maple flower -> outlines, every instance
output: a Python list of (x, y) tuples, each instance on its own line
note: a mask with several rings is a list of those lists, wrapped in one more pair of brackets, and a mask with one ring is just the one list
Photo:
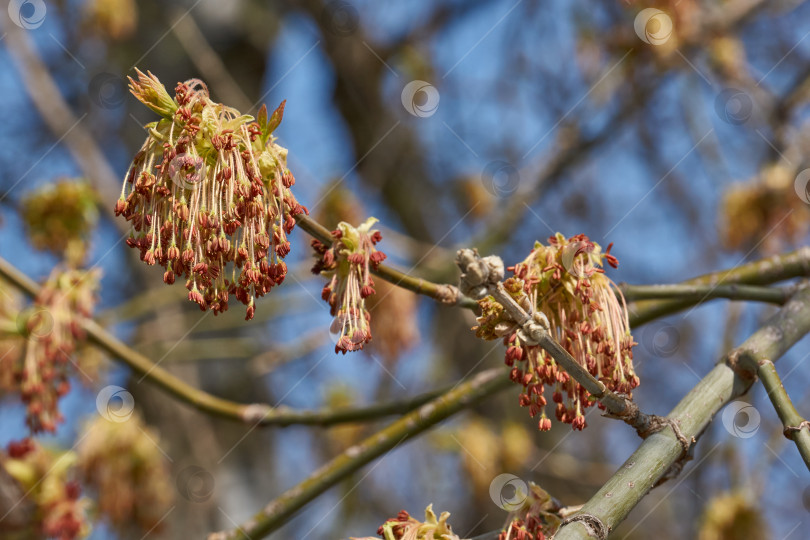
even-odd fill
[[(377, 293), (365, 299), (367, 310), (374, 315), (371, 319), (371, 332), (375, 339), (369, 344), (374, 354), (379, 355), (384, 364), (388, 367), (392, 366), (404, 351), (416, 345), (421, 340), (416, 317), (417, 303), (417, 296), (402, 288), (383, 280), (378, 280), (374, 287)], [(342, 221), (353, 223), (361, 222), (365, 213), (359, 201), (348, 188), (336, 181), (323, 186), (315, 221), (331, 226)]]
[(375, 245), (382, 239), (380, 231), (370, 229), (378, 220), (372, 217), (356, 228), (345, 222), (339, 223), (337, 229), (331, 232), (334, 239), (332, 245), (328, 246), (317, 240), (311, 241), (318, 259), (312, 269), (313, 273), (331, 276), (331, 281), (322, 289), (322, 298), (330, 304), (330, 314), (335, 317), (330, 330), (338, 336), (335, 351), (345, 353), (362, 349), (364, 344), (371, 340), (370, 317), (364, 301), (375, 293), (374, 284), (370, 271), (378, 266), (386, 257), (384, 253), (376, 250)]
[(562, 509), (560, 503), (534, 482), (529, 482), (529, 493), (520, 505), (509, 513), (507, 524), (499, 535), (497, 540), (544, 540), (552, 538), (563, 522), (560, 513)]
[(72, 357), (79, 342), (83, 341), (85, 336), (80, 324), (82, 319), (90, 317), (96, 300), (95, 294), (100, 276), (100, 270), (83, 271), (77, 270), (66, 270), (57, 266), (46, 281), (26, 317), (21, 317), (21, 330), (25, 337), (24, 352), (13, 367), (15, 379), (19, 381), (19, 387), (23, 401), (27, 406), (26, 422), (32, 433), (55, 431), (57, 424), (63, 420), (58, 404), (60, 398), (70, 390), (69, 378), (72, 372)]
[(171, 508), (174, 491), (168, 462), (160, 449), (160, 436), (143, 423), (139, 415), (134, 414), (125, 422), (112, 422), (101, 416), (97, 416), (85, 426), (84, 433), (77, 448), (78, 466), (86, 485), (93, 488), (97, 494), (98, 509), (124, 537), (133, 535), (133, 528), (144, 532), (158, 532), (162, 519)]
[[(510, 269), (515, 275), (504, 282), (505, 289), (532, 313), (541, 312), (549, 319), (552, 335), (582, 366), (611, 390), (629, 395), (639, 382), (632, 365), (632, 347), (636, 345), (630, 333), (625, 301), (617, 299), (617, 287), (604, 273), (603, 262), (617, 268), (619, 262), (610, 252), (612, 243), (605, 252), (585, 235), (567, 238), (557, 232), (546, 246), (538, 242), (527, 258)], [(581, 431), (586, 425), (584, 411), (595, 402), (587, 391), (566, 373), (544, 349), (521, 342), (516, 324), (491, 296), (481, 300), (482, 315), (478, 319), (476, 334), (483, 339), (503, 339), (506, 346), (505, 363), (512, 368), (509, 378), (524, 387), (519, 400), (520, 406), (528, 407), (531, 417), (539, 415), (538, 428), (545, 431), (551, 428), (551, 422), (545, 412), (547, 400), (544, 394), (546, 386), (551, 387), (556, 419)]]
[(25, 502), (21, 508), (32, 505), (35, 510), (32, 514), (31, 521), (24, 525), (25, 529), (21, 531), (21, 538), (52, 538), (60, 540), (69, 540), (86, 537), (90, 528), (87, 516), (89, 500), (80, 496), (81, 488), (75, 477), (75, 467), (76, 455), (72, 451), (58, 452), (47, 450), (31, 438), (9, 443), (6, 453), (0, 450), (0, 468), (4, 469), (4, 473), (16, 483)]
[(230, 294), (247, 307), (245, 319), (251, 319), (255, 311), (254, 301), (284, 280), (288, 268), (282, 259), (291, 251), (287, 236), (295, 226), (295, 215), (308, 212), (296, 200), (290, 189), (296, 181), (286, 165), (287, 150), (275, 143), (272, 134), (283, 118), (284, 102), (269, 117), (263, 105), (256, 119), (210, 99), (205, 84), (196, 79), (177, 84), (173, 99), (155, 76), (137, 71), (138, 81), (130, 79), (130, 90), (135, 97), (164, 118), (146, 125), (148, 137), (134, 158), (123, 184), (122, 192), (114, 211), (132, 223), (133, 231), (126, 244), (139, 250), (141, 259), (149, 265), (159, 264), (165, 269), (164, 283), (173, 284), (177, 276), (183, 277), (191, 299), (204, 311), (210, 308), (215, 314), (227, 310)]
[[(461, 540), (461, 538), (453, 532), (446, 520), (450, 517), (450, 512), (444, 512), (437, 518), (430, 504), (425, 511), (425, 521), (422, 522), (414, 518), (405, 510), (400, 511), (396, 518), (392, 518), (386, 521), (377, 531), (378, 536), (386, 540)], [(362, 538), (353, 538), (350, 540), (378, 540), (373, 537), (364, 537)]]

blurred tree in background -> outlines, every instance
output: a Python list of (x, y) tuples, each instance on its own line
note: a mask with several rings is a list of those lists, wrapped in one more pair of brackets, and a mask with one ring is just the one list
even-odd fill
[[(412, 1), (10, 0), (0, 15), (0, 139), (0, 538), (187, 538), (224, 537), (346, 538), (408, 531), (495, 539), (506, 526), (553, 530), (585, 502), (584, 512), (611, 527), (610, 538), (802, 539), (810, 526), (810, 478), (802, 459), (810, 432), (785, 405), (778, 377), (763, 360), (775, 360), (784, 388), (799, 412), (810, 410), (806, 331), (810, 330), (808, 226), (810, 222), (810, 108), (810, 4), (796, 0), (553, 1), (473, 0)], [(285, 282), (257, 300), (252, 321), (237, 307), (215, 317), (187, 301), (182, 284), (161, 284), (162, 270), (142, 264), (126, 245), (131, 223), (113, 215), (131, 162), (160, 117), (129, 95), (127, 76), (137, 79), (136, 68), (156, 75), (173, 98), (177, 82), (202, 79), (212, 100), (255, 118), (286, 100), (274, 143), (286, 149), (296, 200), (310, 211), (290, 233)], [(605, 271), (627, 298), (637, 378), (632, 400), (646, 413), (665, 416), (684, 398), (675, 415), (686, 437), (668, 424), (640, 435), (593, 407), (583, 409), (586, 430), (555, 422), (542, 432), (526, 398), (508, 381), (501, 341), (483, 341), (471, 330), (480, 311), (468, 297), (453, 302), (459, 279), (456, 250), (470, 247), (514, 265), (559, 231), (563, 240), (585, 233), (608, 252), (622, 263)], [(320, 293), (330, 279), (311, 274), (314, 235), (322, 263), (340, 221), (359, 227), (371, 215), (387, 258), (367, 300), (372, 340), (360, 351), (337, 356), (335, 318)], [(670, 478), (648, 493), (622, 474)], [(583, 538), (581, 521), (565, 525), (560, 537)], [(371, 249), (354, 262), (363, 280)], [(709, 277), (669, 288), (644, 285), (675, 284), (711, 272)], [(642, 459), (629, 456), (660, 456), (655, 468)], [(548, 391), (548, 416), (556, 405)]]

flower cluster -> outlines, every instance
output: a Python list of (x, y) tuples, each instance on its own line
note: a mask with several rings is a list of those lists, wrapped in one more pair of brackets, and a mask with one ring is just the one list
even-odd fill
[(553, 537), (562, 522), (559, 514), (561, 509), (560, 504), (545, 491), (534, 483), (529, 482), (529, 492), (521, 505), (510, 512), (508, 524), (498, 536), (498, 540), (545, 540)]
[(708, 501), (700, 519), (699, 528), (695, 536), (699, 540), (719, 540), (737, 538), (771, 538), (768, 522), (763, 509), (752, 489), (742, 489), (738, 488), (728, 492), (721, 492)]
[[(377, 293), (367, 298), (366, 308), (374, 314), (370, 321), (372, 335), (376, 338), (369, 344), (374, 354), (379, 355), (382, 361), (389, 367), (394, 364), (403, 352), (415, 346), (421, 340), (416, 318), (417, 296), (406, 290), (383, 280), (378, 280), (375, 286)], [(324, 186), (316, 216), (316, 221), (330, 227), (342, 221), (353, 223), (360, 222), (366, 214), (358, 200), (349, 189), (341, 185), (338, 180)]]
[(112, 422), (99, 416), (85, 427), (85, 434), (77, 448), (78, 463), (85, 485), (94, 489), (97, 494), (98, 510), (107, 517), (112, 525), (123, 533), (122, 537), (132, 536), (132, 529), (139, 529), (138, 537), (144, 532), (156, 532), (162, 518), (171, 507), (173, 490), (169, 480), (171, 476), (166, 459), (159, 450), (160, 438), (142, 422), (136, 413), (125, 422)]
[[(506, 290), (532, 313), (541, 312), (548, 318), (553, 336), (582, 366), (612, 390), (630, 395), (639, 382), (632, 365), (632, 348), (635, 344), (631, 335), (624, 301), (618, 299), (615, 284), (604, 275), (603, 261), (616, 268), (619, 262), (609, 253), (612, 245), (603, 253), (600, 247), (583, 234), (566, 239), (559, 233), (549, 239), (549, 245), (545, 246), (538, 242), (525, 260), (511, 268), (515, 275), (504, 282)], [(528, 408), (532, 418), (540, 413), (539, 428), (546, 431), (552, 427), (544, 409), (547, 403), (544, 393), (546, 384), (552, 388), (552, 400), (556, 403), (555, 414), (558, 420), (580, 430), (586, 426), (584, 410), (594, 404), (589, 393), (565, 372), (544, 349), (521, 342), (516, 324), (491, 296), (480, 301), (482, 312), (475, 329), (478, 336), (485, 339), (503, 338), (507, 348), (504, 362), (512, 368), (510, 378), (525, 388), (520, 396), (520, 405)]]
[(131, 36), (137, 28), (138, 18), (137, 2), (133, 0), (90, 0), (82, 5), (82, 28), (107, 40), (123, 40)]
[(85, 271), (73, 270), (64, 271), (57, 267), (44, 284), (31, 309), (20, 318), (20, 330), (25, 336), (24, 351), (14, 366), (14, 375), (27, 408), (26, 423), (33, 434), (43, 431), (53, 432), (62, 418), (58, 405), (58, 400), (69, 391), (72, 357), (79, 342), (84, 339), (84, 333), (80, 325), (81, 320), (91, 316), (95, 300), (95, 294), (100, 276), (100, 270)]
[[(377, 531), (378, 537), (388, 540), (461, 540), (452, 530), (447, 521), (450, 515), (448, 512), (444, 512), (437, 518), (430, 504), (425, 511), (425, 521), (422, 522), (410, 516), (407, 511), (401, 510), (397, 517), (387, 520)], [(365, 537), (363, 538), (354, 538), (351, 540), (378, 540), (373, 537)]]
[[(725, 247), (732, 250), (756, 251), (767, 254), (779, 252), (803, 239), (810, 228), (806, 203), (808, 196), (807, 186), (796, 180), (796, 170), (780, 162), (763, 168), (756, 177), (750, 181), (733, 183), (725, 190), (720, 207), (720, 237)], [(798, 195), (796, 189), (805, 190)], [(769, 231), (764, 237), (762, 231)]]
[(84, 259), (87, 250), (88, 237), (98, 218), (98, 197), (90, 185), (84, 181), (75, 181), (62, 179), (30, 193), (22, 201), (21, 212), (31, 242), (37, 249), (46, 250), (66, 259), (72, 266), (79, 266)]
[(147, 126), (148, 137), (129, 168), (115, 212), (132, 223), (133, 233), (127, 241), (128, 246), (138, 249), (142, 260), (150, 265), (158, 264), (165, 268), (164, 283), (173, 284), (177, 275), (185, 278), (190, 300), (196, 302), (203, 311), (210, 308), (216, 313), (226, 311), (230, 294), (247, 306), (247, 320), (255, 313), (254, 301), (284, 280), (288, 268), (282, 259), (291, 251), (287, 236), (295, 225), (295, 215), (308, 212), (297, 202), (290, 189), (296, 181), (286, 165), (287, 150), (274, 143), (272, 133), (282, 120), (284, 103), (269, 117), (264, 106), (256, 119), (210, 99), (205, 85), (199, 79), (177, 84), (173, 99), (156, 77), (138, 72), (138, 81), (130, 79), (130, 91), (143, 103), (164, 118)]
[[(20, 504), (19, 508), (24, 509), (31, 504), (33, 515), (20, 518), (20, 538), (52, 538), (60, 540), (70, 540), (84, 537), (89, 532), (86, 511), (89, 501), (80, 497), (80, 486), (75, 477), (75, 466), (76, 457), (73, 452), (53, 452), (45, 449), (31, 439), (10, 443), (6, 452), (0, 452), (0, 466), (18, 485), (20, 495), (28, 504)], [(9, 522), (15, 521), (14, 516), (9, 516)]]
[(376, 250), (375, 245), (382, 239), (381, 232), (370, 228), (378, 221), (374, 218), (369, 218), (363, 224), (356, 228), (345, 222), (339, 223), (338, 228), (331, 233), (334, 238), (332, 245), (328, 246), (317, 240), (311, 241), (318, 259), (312, 269), (312, 273), (331, 275), (331, 281), (323, 288), (322, 297), (331, 307), (330, 312), (335, 318), (330, 329), (332, 333), (338, 336), (335, 351), (349, 352), (362, 349), (364, 344), (371, 340), (370, 315), (366, 308), (365, 299), (375, 294), (374, 283), (370, 274), (371, 269), (376, 268), (386, 257), (384, 253)]

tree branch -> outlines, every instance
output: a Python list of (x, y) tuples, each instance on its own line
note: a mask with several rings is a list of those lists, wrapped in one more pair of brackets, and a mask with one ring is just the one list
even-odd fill
[(267, 535), (277, 529), (289, 518), (324, 491), (333, 486), (365, 465), (463, 409), (511, 385), (504, 369), (494, 368), (480, 373), (471, 380), (460, 384), (453, 389), (403, 417), (382, 430), (348, 449), (318, 469), (306, 479), (274, 499), (260, 512), (235, 530), (213, 533), (209, 536), (209, 540), (257, 539)]
[[(285, 406), (273, 407), (267, 404), (240, 404), (217, 397), (190, 385), (159, 366), (118, 339), (91, 319), (86, 319), (80, 324), (90, 341), (114, 357), (120, 359), (135, 372), (143, 376), (179, 400), (188, 404), (205, 413), (254, 425), (265, 426), (313, 425), (326, 426), (347, 422), (370, 421), (381, 417), (405, 413), (433, 399), (444, 390), (436, 390), (401, 401), (373, 405), (368, 407), (310, 410), (294, 410)], [(33, 298), (39, 294), (39, 286), (4, 259), (0, 257), (0, 277)]]
[(806, 465), (810, 470), (810, 423), (801, 416), (794, 406), (782, 383), (774, 364), (769, 360), (761, 360), (757, 372), (777, 413), (785, 428), (784, 435), (795, 443)]
[[(701, 285), (716, 286), (732, 284), (765, 285), (793, 278), (810, 276), (810, 247), (805, 247), (787, 254), (774, 256), (728, 269), (710, 273), (682, 282), (680, 285)], [(630, 316), (630, 326), (636, 327), (653, 320), (685, 309), (695, 304), (694, 300), (647, 300), (636, 302), (629, 306)]]
[[(112, 207), (119, 195), (120, 190), (117, 184), (117, 176), (90, 134), (81, 124), (86, 115), (77, 118), (70, 109), (29, 37), (27, 31), (8, 21), (2, 28), (7, 34), (6, 44), (9, 54), (20, 75), (20, 79), (38, 112), (55, 137), (65, 143), (83, 175), (101, 195), (103, 208), (109, 217), (113, 217)], [(129, 225), (114, 219), (115, 226), (122, 232), (129, 231)]]
[(721, 285), (698, 285), (682, 284), (660, 285), (630, 285), (622, 282), (618, 286), (626, 301), (655, 300), (677, 300), (693, 302), (700, 302), (710, 299), (720, 298), (743, 301), (754, 301), (784, 305), (796, 291), (796, 287), (775, 288), (737, 284)]
[[(778, 359), (810, 330), (810, 289), (803, 289), (739, 347), (733, 351), (695, 386), (667, 417), (679, 425), (682, 433), (691, 440), (699, 435), (708, 425), (712, 418), (725, 404), (746, 392), (754, 381), (760, 361)], [(610, 530), (614, 529), (638, 503), (666, 474), (671, 467), (680, 465), (684, 456), (681, 444), (670, 431), (662, 431), (647, 438), (616, 473), (584, 506), (579, 515), (588, 515), (596, 518)], [(587, 527), (581, 522), (570, 522), (563, 525), (555, 536), (556, 540), (588, 539)]]

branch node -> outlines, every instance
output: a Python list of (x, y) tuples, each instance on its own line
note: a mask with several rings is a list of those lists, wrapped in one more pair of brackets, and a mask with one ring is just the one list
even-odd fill
[(680, 428), (676, 420), (655, 415), (650, 415), (649, 426), (647, 430), (643, 433), (638, 433), (644, 438), (645, 438), (652, 434), (662, 430), (669, 426), (672, 430), (682, 447), (684, 454), (688, 453), (692, 444), (696, 442), (693, 437), (691, 441), (686, 438)]
[(807, 427), (810, 431), (810, 420), (804, 420), (796, 426), (785, 426), (783, 433), (786, 438), (793, 440), (793, 434), (798, 432)]
[(581, 522), (586, 529), (588, 536), (596, 538), (600, 540), (606, 540), (610, 531), (608, 526), (603, 523), (600, 519), (592, 514), (586, 513), (582, 513), (567, 518), (563, 520), (560, 526), (560, 529), (566, 525), (573, 522)]
[(752, 385), (756, 380), (757, 361), (750, 358), (750, 352), (738, 348), (733, 350), (726, 356), (725, 361), (726, 365), (742, 379)]
[(518, 331), (518, 336), (523, 343), (528, 346), (535, 346), (540, 345), (543, 337), (550, 334), (551, 328), (550, 323), (546, 315), (539, 311), (532, 313), (530, 319), (525, 322)]
[(455, 305), (459, 303), (462, 297), (460, 291), (456, 286), (448, 284), (442, 284), (438, 286), (436, 298), (438, 300), (443, 304), (450, 305)]
[(460, 282), (460, 289), (462, 293), (476, 299), (484, 298), (488, 293), (488, 286), (498, 283), (504, 279), (505, 273), (504, 264), (500, 257), (494, 256), (480, 257), (477, 250), (467, 249), (462, 249), (457, 252), (456, 262), (461, 271)]

